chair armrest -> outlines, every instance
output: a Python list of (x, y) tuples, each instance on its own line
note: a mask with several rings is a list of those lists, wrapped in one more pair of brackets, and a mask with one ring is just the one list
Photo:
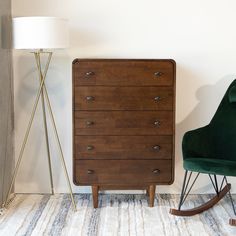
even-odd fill
[(184, 160), (188, 158), (197, 158), (210, 157), (211, 149), (212, 143), (211, 145), (210, 130), (209, 125), (206, 126), (193, 130), (192, 130), (185, 133), (183, 138), (182, 145), (183, 158)]

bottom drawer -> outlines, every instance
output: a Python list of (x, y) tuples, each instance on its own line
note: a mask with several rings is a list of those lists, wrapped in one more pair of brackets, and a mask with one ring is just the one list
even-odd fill
[(76, 160), (74, 164), (74, 183), (78, 185), (129, 185), (157, 184), (172, 184), (172, 160), (97, 160)]

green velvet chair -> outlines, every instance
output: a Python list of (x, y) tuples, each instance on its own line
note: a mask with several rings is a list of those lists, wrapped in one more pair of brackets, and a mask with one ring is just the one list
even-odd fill
[[(171, 209), (170, 213), (174, 215), (185, 216), (191, 216), (202, 212), (213, 206), (228, 193), (233, 207), (234, 213), (236, 213), (230, 192), (231, 185), (227, 181), (227, 176), (236, 176), (236, 79), (231, 84), (226, 92), (213, 118), (207, 126), (186, 132), (183, 138), (182, 144), (183, 160), (183, 166), (185, 170), (185, 173), (182, 190), (178, 209)], [(209, 179), (213, 185), (216, 193), (216, 196), (202, 205), (193, 209), (183, 210), (181, 208), (185, 200), (192, 188), (200, 173), (203, 173), (209, 175)], [(230, 224), (235, 225), (235, 220), (230, 220)], [(193, 176), (193, 172), (196, 172), (195, 177), (192, 181), (191, 179)], [(220, 178), (222, 183), (218, 183)], [(190, 187), (190, 182), (192, 183)]]

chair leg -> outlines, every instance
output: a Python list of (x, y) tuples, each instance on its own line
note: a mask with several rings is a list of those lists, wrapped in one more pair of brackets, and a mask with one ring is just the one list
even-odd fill
[[(233, 209), (234, 215), (236, 215), (236, 211), (233, 199), (230, 191), (228, 192), (231, 204)], [(231, 218), (229, 221), (229, 224), (232, 226), (236, 226), (236, 219)], [(228, 183), (227, 178), (225, 177), (224, 178), (227, 185)]]
[[(214, 185), (214, 182), (212, 181), (212, 182), (217, 194), (216, 195), (216, 196), (211, 199), (207, 202), (203, 204), (202, 205), (191, 209), (185, 210), (181, 210), (181, 207), (186, 199), (196, 181), (200, 173), (199, 172), (193, 181), (188, 191), (187, 192), (188, 186), (192, 175), (192, 171), (190, 174), (187, 180), (187, 172), (186, 170), (185, 175), (182, 190), (181, 194), (180, 201), (178, 209), (170, 209), (170, 214), (180, 216), (192, 216), (200, 213), (212, 207), (217, 203), (230, 191), (231, 185), (226, 182), (226, 183), (225, 187), (221, 190), (221, 188), (219, 192), (218, 187), (216, 175), (214, 179), (216, 181)], [(211, 177), (209, 178), (212, 180)]]
[[(236, 215), (235, 207), (234, 204), (231, 193), (230, 192), (229, 190), (229, 195), (233, 210), (235, 215)], [(236, 226), (236, 219), (230, 218), (229, 220), (229, 224), (232, 226)]]
[[(214, 175), (215, 183), (215, 185), (210, 175), (209, 176), (210, 178), (214, 188), (217, 194), (219, 194), (219, 191), (217, 181), (216, 175)], [(234, 214), (235, 215), (236, 215), (236, 211), (233, 200), (230, 190), (229, 189), (228, 193), (233, 210)], [(229, 224), (232, 226), (236, 226), (236, 219), (232, 219), (232, 218), (229, 220)], [(222, 180), (221, 186), (220, 188), (220, 192), (221, 190), (224, 182), (224, 180), (227, 185), (228, 183), (226, 176), (224, 176)]]
[[(180, 210), (182, 205), (182, 202), (184, 197), (185, 191), (186, 186), (187, 188), (186, 183), (188, 171), (186, 169), (183, 182), (181, 194), (179, 203), (178, 210)], [(189, 182), (189, 181), (191, 177), (191, 175), (189, 179), (188, 180), (188, 184)]]
[(94, 208), (98, 208), (98, 196), (99, 186), (95, 185), (92, 186), (92, 190), (93, 204)]
[(148, 192), (149, 196), (149, 207), (153, 207), (154, 205), (155, 193), (156, 185), (150, 185), (149, 188)]

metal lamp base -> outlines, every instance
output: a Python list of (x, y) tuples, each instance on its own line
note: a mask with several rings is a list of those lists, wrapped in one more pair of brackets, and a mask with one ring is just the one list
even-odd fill
[[(45, 136), (46, 145), (48, 160), (48, 164), (50, 177), (51, 193), (54, 194), (53, 178), (51, 162), (48, 131), (46, 109), (46, 105), (47, 106), (52, 124), (53, 129), (54, 133), (60, 153), (60, 158), (63, 168), (67, 182), (69, 190), (72, 203), (75, 211), (77, 210), (72, 191), (71, 183), (70, 182), (68, 172), (66, 166), (64, 157), (60, 141), (56, 126), (56, 124), (53, 113), (47, 90), (45, 83), (46, 76), (50, 63), (52, 55), (52, 52), (44, 52), (42, 49), (37, 52), (33, 52), (35, 57), (36, 62), (38, 71), (40, 84), (30, 118), (24, 138), (20, 151), (16, 166), (13, 172), (13, 175), (6, 199), (3, 205), (3, 209), (4, 208), (8, 207), (11, 201), (9, 201), (11, 192), (22, 160), (23, 155), (30, 131), (35, 115), (36, 110), (39, 102), (40, 96), (41, 98), (43, 116)], [(42, 70), (41, 61), (41, 54), (47, 54), (48, 56), (46, 65), (44, 71)], [(45, 100), (47, 102), (45, 107)]]

